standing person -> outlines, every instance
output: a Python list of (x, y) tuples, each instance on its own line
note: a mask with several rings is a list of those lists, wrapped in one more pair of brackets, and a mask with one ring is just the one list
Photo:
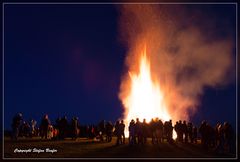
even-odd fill
[(148, 132), (148, 126), (146, 122), (146, 119), (143, 119), (142, 128), (142, 130), (143, 134), (142, 132), (143, 140), (143, 144), (146, 144), (147, 140)]
[(22, 132), (24, 137), (29, 137), (31, 132), (31, 128), (28, 122), (27, 121), (23, 121), (22, 128)]
[(234, 151), (234, 131), (232, 127), (228, 122), (224, 122), (223, 127), (224, 143), (225, 147), (225, 151), (228, 153), (233, 153)]
[(158, 142), (162, 143), (163, 141), (163, 128), (164, 130), (163, 126), (164, 128), (163, 123), (160, 119), (157, 123), (157, 133), (156, 131), (157, 137), (157, 143), (160, 143)]
[(111, 142), (112, 140), (112, 139), (113, 125), (111, 121), (108, 121), (106, 124), (106, 140), (107, 142)]
[(72, 136), (72, 139), (75, 139), (76, 140), (79, 134), (79, 128), (78, 117), (73, 117), (72, 120), (71, 124), (71, 128), (72, 132), (71, 130), (72, 134), (71, 132)]
[(209, 124), (207, 124), (207, 136), (208, 134), (207, 139), (207, 143), (208, 147), (210, 147), (214, 148), (216, 145), (216, 136), (215, 129)]
[(59, 130), (60, 129), (61, 121), (61, 117), (58, 117), (55, 122), (56, 124), (55, 123), (55, 128)]
[(215, 134), (216, 139), (215, 137), (215, 144), (217, 148), (220, 142), (220, 137), (219, 130), (219, 126), (222, 124), (219, 123), (218, 122), (214, 128)]
[(22, 113), (19, 113), (15, 115), (12, 121), (12, 139), (17, 140), (19, 135), (19, 131), (22, 120), (23, 120)]
[(184, 142), (187, 143), (188, 141), (188, 129), (186, 121), (184, 119), (182, 127), (183, 129), (184, 138)]
[(172, 143), (173, 141), (172, 135), (173, 137), (173, 131), (172, 120), (168, 120), (170, 121), (166, 121), (164, 124), (164, 129), (166, 134), (167, 140), (169, 143)]
[(63, 139), (67, 137), (68, 131), (68, 125), (67, 116), (63, 116), (65, 117), (61, 118), (60, 125), (61, 130), (60, 133), (60, 138)]
[(173, 143), (173, 129), (172, 120), (169, 120), (169, 142), (172, 143)]
[(223, 127), (219, 122), (216, 126), (215, 132), (216, 131), (217, 131), (216, 135), (217, 134), (216, 142), (217, 140), (216, 145), (216, 151), (219, 153), (223, 153), (224, 151), (224, 136)]
[(61, 131), (62, 133), (61, 124), (61, 117), (58, 117), (55, 122), (56, 123), (55, 126), (57, 132), (56, 137), (56, 139), (60, 139), (61, 137)]
[(156, 139), (156, 123), (154, 119), (152, 118), (150, 123), (149, 126), (150, 124), (150, 129), (152, 140), (152, 144), (154, 144)]
[(197, 143), (197, 131), (198, 133), (197, 128), (195, 125), (193, 128), (193, 140), (196, 145)]
[(180, 130), (179, 123), (178, 120), (174, 126), (174, 130), (175, 129), (177, 135), (177, 139), (175, 140), (180, 141), (179, 136), (181, 135), (179, 134)]
[(201, 135), (201, 143), (204, 148), (207, 148), (207, 138), (208, 134), (207, 133), (207, 122), (206, 121), (202, 121), (202, 122), (199, 128), (199, 132)]
[(135, 128), (137, 139), (137, 144), (143, 144), (142, 133), (142, 124), (139, 120), (139, 118), (137, 118), (136, 121)]
[(98, 132), (100, 140), (100, 141), (104, 141), (103, 137), (106, 131), (106, 126), (105, 122), (106, 124), (105, 120), (101, 120), (99, 124), (98, 125)]
[(91, 139), (95, 139), (93, 138), (97, 135), (96, 134), (95, 126), (91, 124), (92, 125), (88, 126), (88, 137)]
[(135, 121), (132, 119), (129, 125), (129, 145), (132, 145), (136, 143), (135, 134)]
[(187, 128), (188, 136), (190, 140), (191, 143), (193, 143), (193, 124), (190, 122), (189, 121)]
[(50, 121), (47, 114), (45, 115), (44, 116), (41, 123), (41, 137), (47, 139), (48, 135), (48, 130), (50, 123)]
[(181, 120), (179, 120), (179, 141), (182, 142), (183, 142), (183, 135), (184, 129), (183, 131), (184, 127), (183, 129), (183, 124)]
[(121, 120), (121, 122), (119, 126), (121, 137), (122, 142), (121, 143), (125, 144), (125, 132), (124, 134), (125, 129), (125, 125), (123, 120)]
[(120, 122), (118, 121), (116, 121), (115, 128), (115, 133), (117, 137), (117, 140), (116, 145), (117, 145), (121, 144), (122, 140), (121, 137), (120, 126)]
[(31, 130), (30, 137), (38, 135), (36, 133), (37, 127), (36, 129), (37, 121), (33, 119), (30, 120), (31, 127), (29, 128), (31, 128), (30, 132)]

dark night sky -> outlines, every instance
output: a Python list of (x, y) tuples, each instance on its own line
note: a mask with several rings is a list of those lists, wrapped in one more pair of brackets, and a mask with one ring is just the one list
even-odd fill
[[(25, 120), (29, 120), (31, 117), (40, 122), (41, 117), (47, 113), (53, 123), (58, 116), (67, 115), (69, 120), (73, 116), (78, 116), (81, 123), (95, 123), (103, 119), (114, 121), (120, 117), (123, 111), (121, 104), (118, 98), (120, 79), (124, 71), (124, 61), (127, 48), (119, 42), (118, 23), (118, 18), (119, 14), (115, 5), (108, 4), (108, 5), (87, 4), (75, 5), (29, 5), (6, 4), (4, 15), (4, 36), (5, 50), (4, 54), (5, 90), (4, 120), (5, 129), (10, 128), (12, 117), (18, 112), (22, 112)], [(199, 123), (203, 118), (214, 124), (218, 121), (223, 121), (228, 120), (234, 125), (235, 120), (236, 102), (236, 82), (232, 82), (226, 86), (216, 89), (208, 88), (202, 98), (202, 104), (197, 113), (191, 118), (195, 123)], [(235, 6), (218, 8), (213, 5), (208, 7), (206, 11), (217, 16), (221, 19), (223, 12), (225, 13), (225, 18), (234, 22), (228, 26), (230, 30), (235, 29)], [(204, 5), (194, 5), (199, 9), (204, 8)], [(235, 73), (234, 68), (231, 72)], [(231, 33), (235, 34), (235, 30)]]

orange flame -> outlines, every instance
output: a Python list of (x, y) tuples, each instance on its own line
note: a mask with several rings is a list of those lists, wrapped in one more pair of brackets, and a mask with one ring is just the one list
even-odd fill
[[(164, 101), (164, 95), (158, 82), (157, 81), (153, 81), (151, 75), (150, 64), (147, 58), (146, 47), (147, 46), (145, 46), (140, 56), (139, 73), (132, 71), (129, 72), (130, 80), (130, 87), (128, 95), (123, 98), (121, 98), (125, 109), (124, 119), (127, 124), (128, 125), (131, 120), (134, 119), (139, 118), (140, 121), (143, 121), (144, 118), (148, 122), (150, 122), (152, 118), (158, 118), (164, 121), (171, 119), (171, 117), (168, 112), (168, 110)], [(125, 133), (127, 137), (128, 135), (128, 127), (126, 127)], [(174, 137), (176, 133), (174, 131)]]

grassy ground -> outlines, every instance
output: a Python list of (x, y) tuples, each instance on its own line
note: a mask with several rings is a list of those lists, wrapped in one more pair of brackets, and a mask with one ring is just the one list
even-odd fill
[[(105, 158), (200, 158), (231, 157), (235, 156), (230, 154), (221, 155), (217, 154), (212, 150), (205, 150), (201, 148), (200, 144), (181, 144), (183, 143), (168, 144), (165, 140), (162, 144), (154, 145), (151, 142), (149, 138), (145, 146), (139, 145), (129, 146), (128, 143), (123, 145), (116, 146), (116, 138), (113, 138), (113, 141), (109, 143), (105, 142), (99, 142), (95, 140), (90, 140), (82, 138), (78, 138), (77, 140), (66, 139), (61, 141), (43, 140), (39, 138), (28, 139), (21, 139), (17, 141), (13, 141), (8, 138), (5, 138), (4, 143), (4, 157), (7, 158), (100, 158), (98, 157)], [(41, 149), (45, 151), (44, 153), (38, 153), (34, 152), (28, 153), (14, 153), (15, 149), (35, 149)], [(46, 148), (53, 149), (58, 151), (54, 153), (46, 152)]]

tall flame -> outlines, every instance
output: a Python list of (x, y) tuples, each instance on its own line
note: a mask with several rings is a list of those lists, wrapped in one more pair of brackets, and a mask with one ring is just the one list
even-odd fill
[[(144, 118), (148, 122), (150, 122), (152, 118), (158, 118), (164, 121), (171, 119), (171, 117), (168, 112), (168, 110), (164, 101), (164, 95), (158, 82), (157, 81), (153, 81), (150, 68), (150, 64), (147, 58), (146, 47), (147, 46), (145, 46), (140, 56), (139, 72), (138, 73), (134, 71), (129, 71), (130, 80), (129, 91), (128, 95), (124, 98), (122, 99), (124, 107), (125, 107), (125, 112), (124, 117), (127, 124), (133, 119), (139, 118), (140, 121), (143, 121)], [(125, 134), (128, 135), (128, 129), (126, 126)]]

